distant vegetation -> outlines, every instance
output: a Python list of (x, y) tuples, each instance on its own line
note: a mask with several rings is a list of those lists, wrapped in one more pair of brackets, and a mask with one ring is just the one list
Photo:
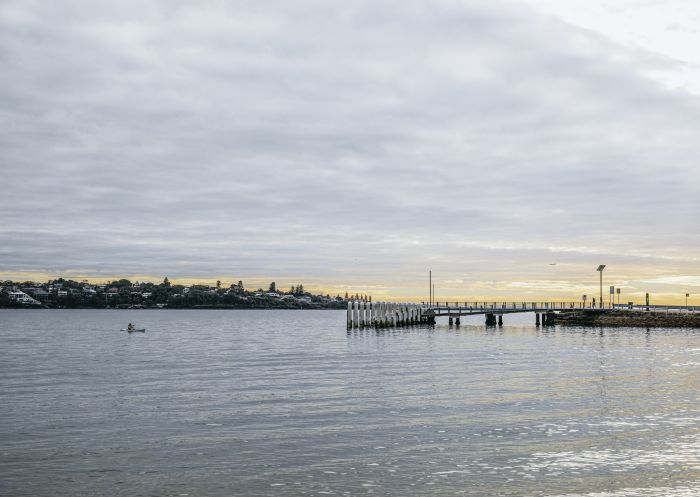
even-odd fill
[(59, 278), (45, 283), (4, 281), (0, 283), (0, 307), (31, 308), (173, 308), (181, 309), (192, 308), (226, 308), (337, 309), (345, 308), (347, 300), (365, 298), (367, 296), (345, 294), (345, 296), (316, 295), (306, 291), (302, 284), (293, 286), (287, 291), (279, 291), (275, 282), (271, 283), (267, 290), (259, 289), (254, 291), (246, 290), (242, 280), (225, 288), (219, 280), (213, 286), (205, 285), (197, 285), (185, 286), (172, 284), (166, 276), (161, 284), (133, 282), (126, 279), (122, 279), (98, 285)]

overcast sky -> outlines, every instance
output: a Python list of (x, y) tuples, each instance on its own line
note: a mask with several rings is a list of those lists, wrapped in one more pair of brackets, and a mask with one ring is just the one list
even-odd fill
[(606, 283), (623, 287), (623, 300), (651, 291), (665, 300), (700, 291), (700, 9), (697, 2), (633, 0), (607, 1), (308, 1), (60, 1), (3, 0), (0, 4), (0, 213), (0, 278), (43, 278), (61, 275), (99, 279), (115, 276), (238, 281), (257, 287), (272, 280), (332, 291), (362, 291), (380, 298), (422, 298), (427, 292), (427, 269), (434, 270), (438, 298), (577, 297), (597, 290), (597, 264), (607, 264)]

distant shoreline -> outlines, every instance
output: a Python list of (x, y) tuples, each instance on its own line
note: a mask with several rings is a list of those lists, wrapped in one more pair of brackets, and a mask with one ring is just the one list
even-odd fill
[(93, 307), (59, 307), (37, 306), (5, 306), (0, 308), (0, 311), (7, 310), (42, 311), (50, 311), (57, 310), (61, 311), (68, 310), (84, 310), (107, 311), (119, 310), (120, 311), (128, 310), (133, 311), (148, 311), (153, 310), (162, 311), (185, 310), (280, 310), (345, 310), (347, 307), (251, 307), (213, 306), (191, 307), (108, 307), (103, 308)]
[(256, 309), (345, 309), (349, 299), (367, 298), (357, 295), (351, 296), (346, 293), (345, 297), (315, 294), (305, 290), (302, 284), (294, 285), (287, 291), (279, 290), (275, 282), (271, 282), (268, 290), (245, 290), (242, 280), (225, 288), (219, 280), (213, 285), (172, 285), (166, 276), (162, 284), (132, 282), (124, 279), (98, 285), (59, 278), (44, 283), (28, 281), (24, 282), (0, 281), (0, 308), (105, 309)]

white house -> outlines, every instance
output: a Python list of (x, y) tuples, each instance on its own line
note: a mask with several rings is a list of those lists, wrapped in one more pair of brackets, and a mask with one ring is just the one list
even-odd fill
[(9, 298), (14, 301), (18, 303), (30, 305), (40, 305), (41, 303), (22, 291), (17, 290), (13, 290), (8, 292)]

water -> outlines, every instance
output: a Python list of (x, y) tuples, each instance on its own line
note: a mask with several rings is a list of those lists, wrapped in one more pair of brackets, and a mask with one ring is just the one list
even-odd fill
[[(446, 327), (346, 332), (343, 311), (36, 311), (0, 310), (0, 496), (175, 496), (398, 495), (652, 497), (700, 496), (700, 330), (587, 329), (573, 328), (535, 329), (533, 315), (507, 316), (503, 329), (486, 329), (476, 317), (458, 330)], [(146, 334), (119, 332), (130, 321), (149, 328)]]

